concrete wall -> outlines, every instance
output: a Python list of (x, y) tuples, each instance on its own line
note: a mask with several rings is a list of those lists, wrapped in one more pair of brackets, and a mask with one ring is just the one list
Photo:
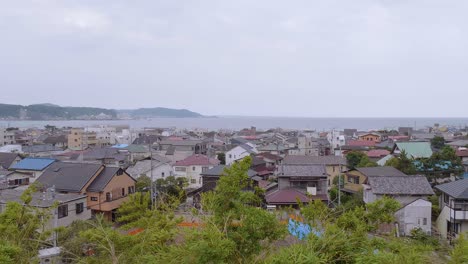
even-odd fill
[(419, 199), (401, 209), (397, 211), (395, 215), (399, 224), (399, 229), (400, 234), (406, 236), (410, 235), (411, 230), (415, 228), (420, 228), (429, 235), (431, 231), (431, 215), (432, 203), (423, 199)]

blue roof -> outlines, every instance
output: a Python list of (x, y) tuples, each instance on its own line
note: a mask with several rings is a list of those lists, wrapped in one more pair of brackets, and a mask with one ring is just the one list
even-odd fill
[(12, 166), (10, 169), (21, 170), (25, 170), (42, 171), (55, 161), (55, 159), (45, 158), (25, 158)]

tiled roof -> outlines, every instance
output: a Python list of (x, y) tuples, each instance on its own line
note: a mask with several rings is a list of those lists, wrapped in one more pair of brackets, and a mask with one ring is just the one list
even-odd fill
[(114, 167), (106, 166), (103, 170), (95, 179), (89, 186), (86, 191), (94, 192), (98, 192), (102, 191), (111, 180), (117, 173), (121, 169), (118, 167)]
[(305, 203), (315, 199), (323, 200), (327, 200), (327, 199), (326, 195), (318, 195), (313, 197), (309, 197), (300, 191), (296, 189), (289, 189), (277, 190), (270, 193), (265, 196), (266, 202), (269, 204), (297, 204), (297, 200), (299, 199), (300, 201)]
[(390, 152), (390, 151), (383, 149), (376, 149), (374, 150), (370, 150), (367, 152), (367, 156), (371, 158), (378, 158), (386, 156), (391, 153)]
[(288, 155), (284, 158), (283, 163), (289, 165), (346, 165), (346, 160), (344, 157), (338, 156), (316, 156), (294, 155)]
[[(222, 175), (224, 171), (225, 168), (229, 166), (223, 165), (218, 165), (206, 171), (201, 173), (201, 175), (206, 176), (218, 177)], [(254, 171), (250, 169), (248, 171), (248, 175), (249, 177), (253, 177), (258, 174)]]
[(457, 199), (468, 199), (468, 178), (467, 178), (460, 180), (435, 186), (435, 188)]
[(400, 151), (405, 151), (408, 156), (408, 158), (427, 158), (431, 157), (432, 153), (433, 153), (429, 142), (396, 142), (396, 148), (397, 146)]
[(48, 144), (65, 143), (67, 143), (67, 139), (66, 135), (59, 135), (57, 136), (48, 136), (43, 142), (43, 143)]
[(48, 167), (50, 165), (55, 162), (55, 159), (45, 158), (26, 158), (11, 166), (11, 168), (9, 169), (20, 170), (21, 170), (41, 171)]
[(55, 185), (56, 190), (59, 191), (80, 192), (83, 188), (96, 173), (100, 169), (102, 165), (98, 164), (82, 163), (77, 163), (55, 162), (45, 170), (43, 174), (36, 181), (44, 185), (44, 187), (51, 187)]
[(388, 166), (385, 166), (381, 167), (371, 167), (361, 168), (357, 168), (357, 170), (363, 174), (368, 177), (377, 176), (385, 177), (390, 176), (407, 176), (407, 175), (393, 167)]
[(0, 169), (2, 168), (7, 169), (9, 168), (18, 156), (18, 154), (14, 153), (0, 153)]
[(428, 181), (425, 176), (421, 175), (406, 175), (402, 176), (378, 176), (368, 177), (368, 185), (370, 185), (372, 189), (373, 193), (377, 194), (398, 195), (433, 195), (434, 193)]
[(375, 141), (357, 140), (349, 140), (347, 143), (348, 146), (355, 146), (368, 147), (372, 147), (376, 145), (376, 143)]
[(201, 166), (205, 165), (209, 166), (210, 165), (212, 166), (217, 165), (219, 164), (219, 160), (215, 159), (212, 159), (204, 155), (200, 154), (195, 154), (183, 159), (185, 160), (177, 161), (175, 164), (175, 166), (190, 166), (197, 165)]
[(280, 173), (279, 177), (322, 177), (327, 176), (325, 166), (323, 165), (284, 165), (280, 166)]
[[(44, 196), (42, 192), (36, 192), (32, 194), (31, 205), (42, 208), (47, 208), (53, 206), (56, 201), (60, 204), (65, 203), (76, 200), (86, 198), (86, 195), (77, 194), (69, 193), (66, 194), (62, 193), (55, 193), (55, 198), (52, 198), (50, 193), (50, 199), (44, 199)], [(5, 203), (13, 201), (15, 202), (24, 203), (21, 199), (22, 191), (11, 189), (3, 190), (0, 196), (0, 203)]]

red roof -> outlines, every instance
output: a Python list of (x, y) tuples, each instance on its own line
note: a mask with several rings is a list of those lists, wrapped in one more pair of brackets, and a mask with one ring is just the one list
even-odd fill
[(188, 157), (183, 160), (177, 161), (175, 164), (175, 166), (187, 166), (202, 165), (200, 166), (206, 165), (210, 165), (214, 166), (219, 164), (219, 160), (215, 159), (212, 159), (204, 155), (200, 154), (195, 154)]
[(468, 149), (460, 149), (456, 151), (456, 155), (459, 157), (468, 157)]
[(268, 159), (277, 161), (282, 160), (282, 157), (278, 156), (279, 155), (272, 154), (268, 152), (263, 152), (256, 155), (256, 156), (260, 158), (263, 158), (261, 157)]
[(310, 201), (319, 199), (320, 200), (327, 200), (327, 199), (326, 195), (321, 195), (311, 196), (309, 197), (303, 193), (295, 189), (285, 189), (283, 190), (278, 190), (271, 193), (267, 195), (266, 196), (265, 198), (268, 204), (297, 204), (297, 199), (301, 200), (300, 201), (305, 203)]
[(369, 147), (373, 147), (377, 144), (376, 143), (375, 141), (357, 140), (351, 140), (346, 144), (349, 146), (356, 146)]
[(386, 156), (390, 154), (391, 153), (387, 150), (383, 149), (374, 149), (376, 150), (371, 150), (367, 152), (367, 156), (371, 158), (377, 158)]

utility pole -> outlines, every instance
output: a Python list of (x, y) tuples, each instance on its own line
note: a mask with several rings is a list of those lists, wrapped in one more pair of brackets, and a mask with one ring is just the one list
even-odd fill
[(148, 144), (150, 155), (150, 173), (151, 183), (150, 188), (151, 188), (150, 192), (151, 198), (151, 208), (154, 209), (154, 194), (155, 196), (154, 190), (154, 186), (153, 171), (153, 167), (152, 150), (151, 145), (149, 142)]
[[(341, 183), (342, 169), (342, 165), (340, 165), (339, 169), (339, 173), (338, 190), (338, 206), (342, 205), (341, 204)], [(340, 152), (340, 156), (343, 157), (342, 151), (341, 144), (339, 144)]]

